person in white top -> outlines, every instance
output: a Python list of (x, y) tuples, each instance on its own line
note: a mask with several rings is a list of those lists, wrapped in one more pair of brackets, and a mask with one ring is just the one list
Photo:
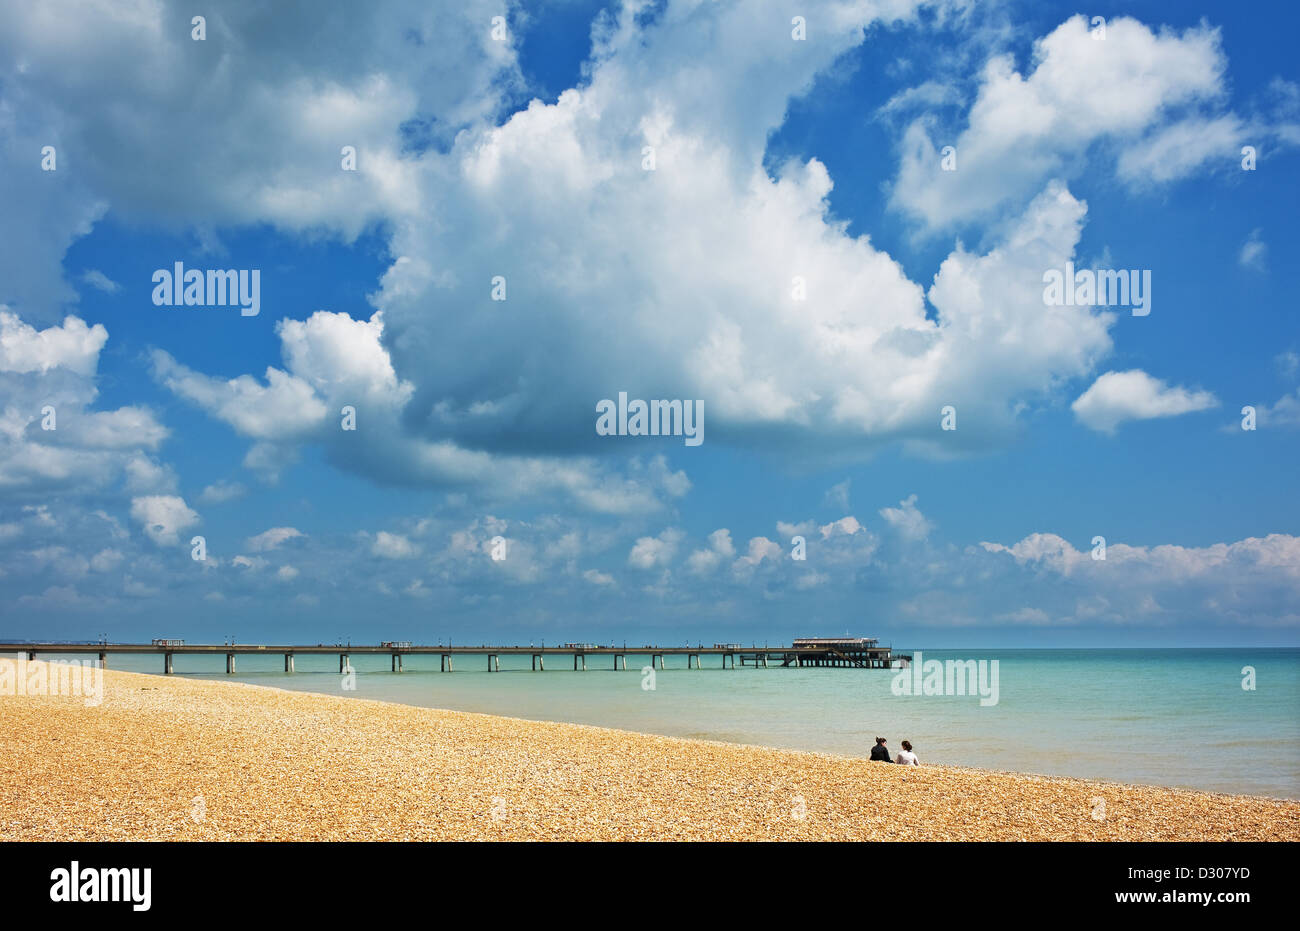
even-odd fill
[(912, 750), (912, 746), (908, 740), (901, 741), (902, 750), (898, 754), (895, 763), (904, 765), (919, 766), (919, 760), (916, 754)]

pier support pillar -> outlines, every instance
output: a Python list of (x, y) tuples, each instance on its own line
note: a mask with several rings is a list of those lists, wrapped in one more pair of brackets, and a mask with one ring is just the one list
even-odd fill
[(165, 674), (169, 675), (173, 673), (173, 654), (168, 651), (165, 655)]
[(341, 675), (348, 671), (349, 663), (349, 656), (345, 653), (340, 653), (339, 671)]
[(106, 658), (106, 652), (99, 652), (99, 664), (101, 669), (107, 669)]
[(449, 672), (454, 670), (452, 659), (452, 654), (444, 653), (440, 655), (440, 671), (445, 672)]
[(36, 660), (36, 651), (27, 651), (27, 658), (28, 662)]
[(692, 669), (692, 664), (694, 664), (694, 668), (699, 668), (699, 657), (695, 654), (688, 654), (688, 669)]
[(395, 653), (391, 655), (391, 671), (395, 673), (399, 673), (403, 671), (403, 659), (402, 654)]
[(234, 674), (236, 670), (235, 663), (235, 653), (226, 653), (226, 674)]
[(533, 670), (536, 671), (540, 670), (544, 671), (544, 654), (532, 654), (532, 662)]
[(495, 654), (488, 654), (488, 671), (491, 672), (499, 671), (499, 657)]
[(294, 654), (290, 653), (286, 653), (284, 656), (284, 669), (285, 673), (294, 673)]

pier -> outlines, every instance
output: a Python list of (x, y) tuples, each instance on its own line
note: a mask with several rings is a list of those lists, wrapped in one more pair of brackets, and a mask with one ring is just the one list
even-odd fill
[(593, 667), (626, 671), (628, 656), (645, 657), (645, 664), (632, 664), (635, 671), (644, 665), (665, 670), (665, 656), (686, 657), (688, 669), (703, 669), (706, 658), (711, 668), (822, 668), (889, 669), (898, 661), (910, 662), (911, 657), (900, 655), (870, 638), (819, 638), (793, 641), (789, 646), (724, 643), (672, 646), (650, 645), (602, 645), (591, 643), (568, 643), (554, 646), (486, 645), (426, 645), (388, 641), (373, 645), (349, 644), (281, 645), (245, 644), (188, 644), (181, 640), (157, 640), (147, 643), (73, 642), (0, 642), (0, 654), (22, 654), (32, 661), (40, 655), (96, 655), (101, 667), (107, 667), (110, 655), (158, 655), (165, 674), (173, 674), (175, 655), (224, 657), (226, 674), (235, 674), (237, 655), (283, 655), (285, 673), (293, 673), (295, 655), (338, 655), (340, 675), (351, 670), (350, 655), (389, 655), (392, 674), (402, 673), (404, 656), (439, 656), (439, 671), (452, 673), (454, 657), (479, 657), (485, 659), (489, 672), (499, 672), (501, 656), (530, 656), (532, 671), (545, 672), (547, 657), (572, 658), (573, 671), (588, 671), (590, 659)]

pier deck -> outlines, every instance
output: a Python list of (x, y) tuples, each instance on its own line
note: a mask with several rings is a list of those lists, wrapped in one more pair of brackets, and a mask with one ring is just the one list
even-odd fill
[(224, 656), (227, 674), (235, 673), (237, 655), (283, 655), (285, 672), (294, 672), (294, 655), (339, 655), (341, 673), (348, 670), (350, 655), (389, 655), (393, 673), (402, 672), (404, 656), (439, 655), (441, 672), (454, 671), (454, 657), (475, 656), (486, 657), (489, 671), (499, 671), (500, 656), (531, 656), (533, 671), (544, 671), (546, 657), (572, 657), (574, 671), (587, 670), (587, 658), (610, 658), (614, 669), (627, 669), (627, 656), (649, 657), (651, 667), (664, 668), (664, 656), (686, 656), (688, 668), (702, 668), (703, 657), (720, 658), (720, 668), (755, 667), (820, 667), (888, 669), (898, 660), (910, 661), (910, 657), (892, 653), (891, 648), (865, 641), (850, 646), (798, 641), (789, 646), (725, 644), (688, 646), (571, 644), (548, 646), (496, 645), (420, 645), (403, 643), (359, 644), (187, 644), (179, 640), (149, 643), (73, 642), (0, 642), (0, 654), (24, 654), (33, 661), (39, 655), (92, 654), (106, 667), (109, 654), (157, 655), (163, 657), (164, 673), (172, 674), (175, 655)]

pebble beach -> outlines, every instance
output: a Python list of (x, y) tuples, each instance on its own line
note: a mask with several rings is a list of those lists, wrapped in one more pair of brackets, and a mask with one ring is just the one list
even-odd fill
[(901, 767), (847, 757), (640, 734), (603, 728), (456, 712), (234, 683), (107, 671), (102, 703), (89, 706), (82, 697), (0, 695), (0, 841), (231, 840), (675, 840), (1300, 841), (1300, 802), (941, 766)]

